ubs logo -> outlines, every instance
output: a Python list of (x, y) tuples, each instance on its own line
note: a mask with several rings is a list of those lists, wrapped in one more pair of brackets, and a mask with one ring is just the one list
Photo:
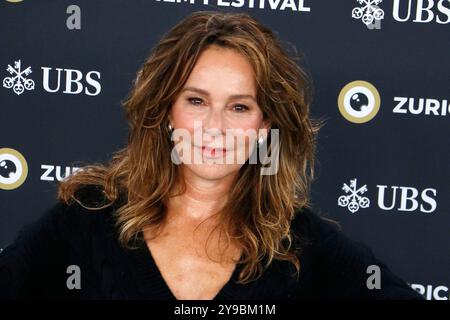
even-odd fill
[[(434, 23), (442, 25), (449, 24), (450, 22), (450, 0), (393, 0), (390, 2), (392, 5), (392, 13), (389, 9), (386, 12), (389, 16), (391, 14), (395, 22), (409, 22), (425, 24), (428, 23)], [(352, 18), (359, 20), (366, 25), (368, 29), (381, 29), (381, 21), (385, 18), (385, 11), (381, 8), (378, 6), (384, 1), (380, 0), (356, 0), (358, 6), (354, 7), (351, 12)]]
[(384, 13), (383, 9), (379, 8), (378, 6), (383, 0), (357, 0), (360, 6), (353, 8), (352, 13), (352, 18), (359, 19), (368, 27), (371, 25), (375, 25), (379, 24), (384, 17)]
[(21, 61), (20, 59), (14, 62), (14, 67), (9, 64), (8, 65), (7, 69), (6, 69), (11, 76), (8, 76), (3, 79), (3, 87), (8, 89), (12, 89), (14, 93), (18, 95), (22, 94), (26, 90), (34, 90), (35, 84), (33, 80), (25, 77), (28, 77), (32, 72), (30, 65), (22, 71)]
[[(61, 92), (65, 94), (83, 94), (90, 96), (95, 96), (101, 93), (101, 82), (100, 84), (101, 73), (97, 71), (89, 71), (85, 73), (81, 70), (64, 68), (41, 67), (42, 73), (42, 87), (46, 92), (53, 93)], [(12, 90), (16, 95), (20, 95), (25, 92), (35, 89), (35, 81), (27, 77), (33, 72), (31, 66), (28, 67), (22, 70), (22, 63), (20, 59), (14, 62), (13, 66), (9, 64), (6, 69), (9, 74), (3, 80), (3, 87)]]
[(374, 204), (380, 209), (384, 211), (411, 212), (434, 213), (437, 207), (437, 189), (431, 188), (420, 189), (415, 187), (407, 186), (391, 186), (380, 184), (376, 184), (376, 201), (372, 202), (366, 194), (369, 190), (367, 184), (358, 185), (356, 178), (350, 180), (350, 184), (343, 183), (342, 189), (345, 193), (338, 197), (338, 205), (347, 209), (350, 213), (354, 214), (361, 209), (365, 209)]
[(10, 190), (15, 189), (22, 185), (26, 179), (28, 172), (28, 166), (26, 161), (24, 157), (21, 153), (16, 150), (9, 148), (0, 148), (0, 189), (6, 190)]

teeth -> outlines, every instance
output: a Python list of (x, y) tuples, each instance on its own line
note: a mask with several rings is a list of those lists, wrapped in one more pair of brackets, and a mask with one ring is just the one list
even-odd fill
[(214, 156), (224, 154), (226, 151), (226, 149), (222, 148), (217, 148), (203, 147), (203, 152), (205, 152), (210, 155)]

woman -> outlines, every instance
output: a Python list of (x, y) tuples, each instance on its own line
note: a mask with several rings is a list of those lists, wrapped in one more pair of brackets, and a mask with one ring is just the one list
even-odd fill
[[(17, 240), (0, 255), (1, 285), (2, 295), (8, 297), (46, 297), (94, 299), (273, 299), (330, 298), (386, 298), (421, 299), (419, 295), (374, 257), (369, 248), (345, 237), (335, 223), (311, 211), (309, 193), (313, 170), (316, 135), (321, 124), (309, 118), (312, 88), (310, 80), (272, 31), (248, 15), (205, 11), (193, 13), (171, 29), (158, 44), (137, 74), (131, 94), (123, 103), (130, 126), (128, 145), (117, 152), (107, 166), (99, 164), (87, 166), (60, 182), (57, 204), (39, 221), (23, 229)], [(379, 267), (381, 284), (369, 279), (368, 267)]]

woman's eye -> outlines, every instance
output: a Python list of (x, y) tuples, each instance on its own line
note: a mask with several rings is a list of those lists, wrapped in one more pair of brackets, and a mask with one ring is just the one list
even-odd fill
[(193, 98), (189, 98), (187, 99), (190, 103), (194, 105), (198, 105), (197, 101), (198, 102), (199, 100), (201, 104), (202, 100), (202, 99), (194, 97)]
[(247, 106), (240, 104), (234, 106), (234, 110), (235, 110), (239, 112), (243, 112), (249, 109)]

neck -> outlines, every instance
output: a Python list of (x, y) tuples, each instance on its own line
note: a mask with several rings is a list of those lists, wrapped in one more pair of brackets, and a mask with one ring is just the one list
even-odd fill
[(227, 200), (231, 186), (233, 182), (234, 176), (230, 175), (220, 179), (205, 179), (196, 175), (191, 171), (182, 167), (182, 179), (185, 181), (186, 189), (183, 194), (170, 198), (169, 203), (169, 211), (170, 215), (175, 216), (194, 221), (203, 220), (209, 217), (224, 206)]

